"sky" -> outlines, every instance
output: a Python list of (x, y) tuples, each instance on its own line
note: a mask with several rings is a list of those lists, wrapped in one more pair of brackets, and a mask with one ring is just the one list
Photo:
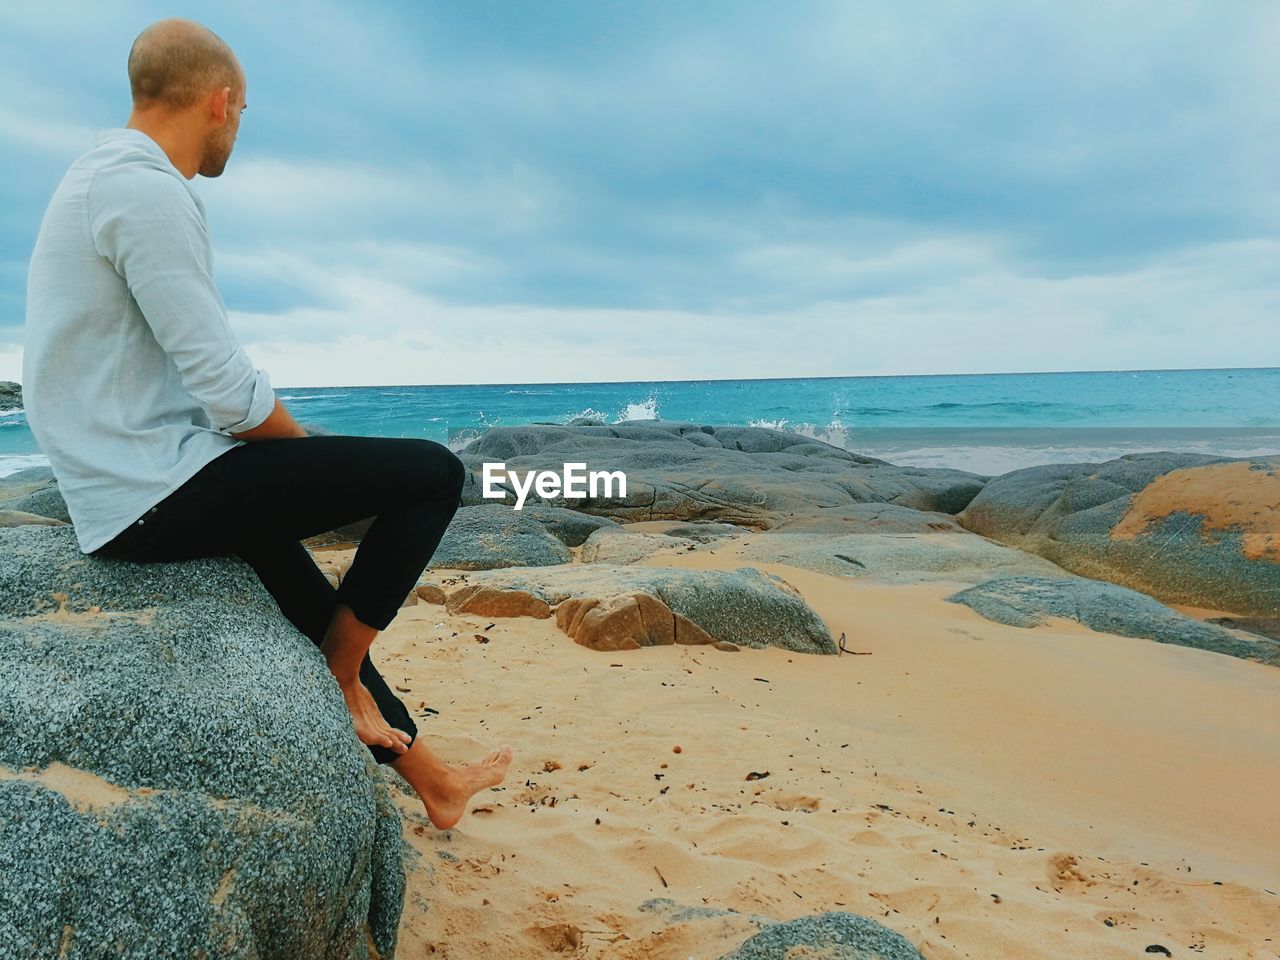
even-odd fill
[(221, 178), (193, 181), (207, 208), (218, 284), (244, 348), (277, 386), (597, 381), (1280, 366), (1280, 5), (1266, 2), (1049, 2), (576, 2), (102, 2), (0, 6), (0, 357), (0, 379), (20, 380), (27, 263), (47, 200), (71, 162), (130, 114), (126, 59), (133, 38), (152, 21), (175, 14), (200, 20), (232, 45), (247, 72), (247, 104), (235, 150)]

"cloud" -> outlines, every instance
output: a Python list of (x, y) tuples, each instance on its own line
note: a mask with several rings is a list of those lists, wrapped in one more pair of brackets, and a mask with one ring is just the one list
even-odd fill
[(94, 142), (94, 130), (80, 124), (28, 116), (13, 111), (10, 107), (0, 104), (0, 143), (6, 151), (32, 151), (60, 156), (74, 156), (91, 148)]
[[(244, 334), (295, 383), (379, 382), (399, 368), (450, 381), (737, 376), (1280, 364), (1280, 340), (1265, 334), (1280, 288), (1268, 261), (1280, 214), (1279, 10), (1268, 4), (1154, 3), (1082, 8), (1064, 3), (930, 6), (928, 17), (893, 3), (814, 2), (799, 8), (768, 3), (367, 5), (228, 3), (208, 22), (235, 46), (249, 73), (248, 104), (236, 152), (221, 179), (197, 182), (209, 212), (218, 280)], [(164, 14), (208, 15), (182, 2), (175, 11), (147, 0), (112, 18), (68, 5), (8, 11), (0, 77), (32, 92), (19, 107), (0, 108), (0, 135), (18, 174), (0, 185), (0, 261), (20, 263), (29, 251), (42, 206), (86, 130), (123, 121), (123, 55), (140, 27)], [(21, 305), (21, 271), (0, 271), (0, 310)], [(16, 342), (13, 316), (0, 316), (0, 344)]]

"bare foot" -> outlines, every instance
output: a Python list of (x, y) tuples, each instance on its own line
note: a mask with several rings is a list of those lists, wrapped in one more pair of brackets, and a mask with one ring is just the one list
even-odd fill
[(382, 715), (368, 689), (356, 678), (353, 682), (345, 684), (339, 681), (344, 700), (351, 715), (358, 739), (364, 744), (387, 747), (401, 754), (406, 753), (413, 738), (406, 732), (390, 726)]
[[(512, 758), (512, 748), (507, 744), (475, 762), (465, 765), (442, 764), (425, 777), (411, 776), (407, 778), (423, 800), (429, 819), (437, 829), (449, 829), (459, 821), (466, 811), (468, 801), (479, 791), (500, 784), (505, 777)], [(398, 759), (395, 763), (397, 769), (411, 761)], [(416, 740), (413, 746), (418, 747), (422, 740)]]

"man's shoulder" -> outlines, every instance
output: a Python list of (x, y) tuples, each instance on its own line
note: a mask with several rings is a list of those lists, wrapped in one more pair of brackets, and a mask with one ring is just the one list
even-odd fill
[(142, 147), (127, 141), (116, 140), (100, 144), (80, 158), (74, 165), (90, 175), (88, 186), (90, 202), (94, 206), (135, 203), (192, 205), (200, 209), (199, 198), (170, 163)]

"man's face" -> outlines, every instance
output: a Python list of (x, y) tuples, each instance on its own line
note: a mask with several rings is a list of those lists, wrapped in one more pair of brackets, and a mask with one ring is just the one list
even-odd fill
[(221, 175), (232, 152), (238, 132), (241, 114), (246, 105), (244, 79), (242, 74), (238, 87), (232, 90), (228, 97), (225, 123), (210, 132), (205, 142), (202, 160), (198, 172), (201, 176), (213, 178)]

